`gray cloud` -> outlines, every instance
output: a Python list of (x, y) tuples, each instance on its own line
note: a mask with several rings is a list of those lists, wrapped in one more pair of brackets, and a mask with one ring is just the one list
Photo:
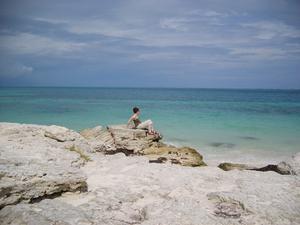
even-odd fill
[[(89, 71), (105, 70), (109, 73), (121, 73), (125, 70), (135, 74), (146, 70), (142, 68), (151, 68), (151, 74), (163, 74), (180, 71), (187, 71), (191, 74), (198, 74), (208, 71), (212, 74), (224, 71), (230, 73), (235, 69), (241, 68), (250, 71), (270, 65), (270, 69), (275, 63), (285, 68), (288, 63), (295, 72), (300, 55), (300, 23), (295, 20), (300, 11), (293, 3), (280, 1), (275, 4), (269, 0), (257, 1), (209, 1), (199, 0), (185, 1), (175, 0), (157, 1), (135, 0), (105, 2), (92, 0), (87, 3), (65, 1), (40, 3), (35, 1), (28, 0), (24, 4), (13, 1), (3, 3), (0, 12), (0, 59), (8, 59), (12, 64), (27, 65), (27, 74), (34, 74), (42, 69), (34, 69), (30, 72), (29, 65), (36, 65), (46, 69), (59, 68), (73, 72), (77, 66)], [(1, 73), (9, 74), (9, 70), (2, 67)]]
[(67, 42), (68, 41), (56, 40), (51, 38), (33, 34), (29, 33), (19, 33), (12, 35), (4, 35), (0, 36), (0, 50), (14, 54), (32, 54), (43, 55), (54, 54), (58, 55), (79, 50), (83, 48), (87, 44), (83, 43)]

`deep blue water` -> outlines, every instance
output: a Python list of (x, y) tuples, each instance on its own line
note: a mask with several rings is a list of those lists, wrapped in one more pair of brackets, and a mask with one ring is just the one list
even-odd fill
[(98, 125), (103, 125), (125, 123), (131, 114), (131, 108), (136, 105), (142, 109), (141, 119), (151, 118), (154, 122), (156, 127), (164, 134), (165, 140), (176, 144), (193, 146), (200, 149), (214, 149), (218, 151), (225, 151), (233, 149), (244, 151), (251, 149), (256, 149), (260, 151), (295, 152), (300, 151), (300, 90), (247, 90), (213, 89), (166, 89), (154, 88), (150, 89), (134, 88), (0, 88), (0, 120), (4, 122), (12, 122), (42, 124), (55, 124), (65, 126), (77, 130)]

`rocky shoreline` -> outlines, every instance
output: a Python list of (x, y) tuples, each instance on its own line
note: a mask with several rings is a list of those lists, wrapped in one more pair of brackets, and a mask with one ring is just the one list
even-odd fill
[(209, 224), (300, 224), (300, 157), (299, 153), (287, 161), (263, 166), (241, 164), (237, 162), (220, 162), (219, 167), (209, 165), (198, 151), (189, 147), (180, 148), (164, 144), (158, 137), (149, 135), (143, 130), (128, 129), (123, 125), (116, 125), (105, 128), (100, 126), (78, 132), (59, 126), (49, 126), (9, 123), (0, 123), (0, 224), (139, 224), (181, 224)]

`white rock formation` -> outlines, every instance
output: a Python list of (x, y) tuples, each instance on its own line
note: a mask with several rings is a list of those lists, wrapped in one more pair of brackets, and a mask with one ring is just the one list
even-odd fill
[(9, 204), (15, 204), (21, 201), (33, 201), (48, 196), (66, 191), (73, 191), (86, 188), (86, 179), (83, 173), (79, 170), (79, 166), (83, 165), (84, 161), (78, 153), (70, 151), (71, 146), (76, 146), (79, 150), (79, 145), (82, 149), (82, 152), (91, 150), (89, 146), (79, 134), (75, 132), (62, 127), (54, 126), (48, 126), (26, 125), (7, 123), (0, 123), (0, 176), (1, 180), (0, 185), (0, 208)]
[(115, 151), (116, 149), (115, 141), (114, 140), (111, 133), (105, 128), (102, 127), (102, 126), (98, 126), (90, 129), (86, 129), (80, 132), (81, 135), (86, 138), (94, 150), (98, 152), (108, 152)]
[[(104, 155), (97, 152), (88, 155), (92, 159), (84, 164), (70, 162), (69, 168), (77, 172), (81, 171), (87, 178), (88, 191), (81, 193), (67, 192), (54, 199), (47, 199), (31, 204), (21, 203), (4, 207), (0, 212), (0, 224), (32, 225), (39, 224), (55, 224), (66, 225), (79, 224), (90, 225), (101, 224), (122, 225), (126, 224), (161, 225), (233, 225), (237, 224), (252, 225), (295, 225), (300, 224), (300, 175), (283, 175), (273, 172), (265, 172), (242, 170), (224, 171), (215, 166), (195, 167), (184, 167), (179, 165), (148, 163), (149, 159), (145, 156), (133, 156), (127, 157), (122, 153), (111, 155)], [(41, 137), (39, 133), (43, 134), (44, 128), (37, 127), (36, 135), (38, 142), (33, 142), (30, 129), (24, 132), (28, 135), (23, 134), (14, 136), (13, 132), (1, 132), (1, 146), (12, 144), (13, 148), (4, 151), (5, 157), (12, 161), (10, 153), (19, 147), (24, 146), (26, 150), (31, 142), (33, 147), (38, 146), (48, 148), (49, 142), (62, 152), (59, 156), (65, 158), (70, 154), (78, 157), (79, 153), (66, 151), (63, 147), (65, 142), (75, 142), (66, 138), (63, 143), (50, 138)], [(297, 167), (292, 167), (299, 165), (299, 157), (296, 156), (289, 162), (293, 170), (297, 171)], [(41, 150), (41, 155), (37, 158), (42, 161), (43, 156), (49, 151)], [(1, 163), (1, 168), (6, 168), (6, 171), (10, 171), (9, 167)], [(13, 128), (20, 125), (5, 124)], [(1, 147), (1, 160), (4, 155)], [(4, 195), (1, 190), (1, 200)], [(19, 143), (20, 136), (23, 141)], [(24, 135), (29, 137), (23, 139)], [(68, 160), (64, 159), (66, 165)], [(31, 158), (27, 155), (22, 156)]]

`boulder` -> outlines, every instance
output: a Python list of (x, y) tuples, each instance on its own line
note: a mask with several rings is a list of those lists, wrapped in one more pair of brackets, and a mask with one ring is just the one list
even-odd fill
[[(87, 188), (85, 175), (78, 169), (87, 161), (81, 156), (85, 156), (85, 151), (90, 151), (88, 145), (80, 135), (74, 131), (59, 127), (55, 127), (6, 123), (0, 123), (0, 175), (1, 179), (0, 186), (0, 208), (10, 204), (15, 204), (21, 201), (31, 202), (56, 195), (66, 191), (71, 191), (84, 190)], [(76, 151), (72, 151), (72, 146), (76, 146)], [(78, 147), (83, 146), (85, 150)]]
[(53, 125), (52, 125), (45, 128), (45, 132), (44, 133), (45, 137), (51, 138), (59, 142), (74, 141), (75, 141), (76, 137), (77, 137), (77, 133), (73, 132), (73, 131), (68, 129), (64, 127)]
[(146, 130), (140, 129), (135, 129), (127, 128), (126, 125), (114, 125), (112, 126), (108, 126), (108, 130), (111, 134), (114, 140), (115, 146), (117, 151), (121, 151), (125, 150), (127, 153), (130, 152), (133, 154), (137, 154), (141, 151), (146, 148), (149, 148), (155, 142), (157, 142), (157, 137), (156, 137), (152, 135), (147, 135)]
[(129, 128), (125, 125), (114, 125), (106, 127), (108, 128), (106, 130), (99, 126), (91, 129), (86, 129), (81, 132), (81, 135), (85, 137), (92, 145), (96, 145), (98, 143), (102, 143), (106, 144), (105, 153), (108, 154), (114, 154), (122, 151), (126, 155), (146, 155), (150, 159), (149, 163), (164, 163), (169, 162), (173, 164), (177, 164), (185, 166), (201, 166), (206, 165), (203, 161), (203, 157), (194, 149), (186, 147), (181, 148), (177, 148), (173, 146), (169, 146), (159, 141), (161, 137), (155, 135), (151, 135), (147, 134), (146, 130), (142, 129), (133, 129)]
[(43, 126), (41, 132), (44, 133), (44, 136), (50, 139), (56, 140), (55, 141), (51, 143), (57, 146), (67, 148), (72, 148), (70, 147), (75, 146), (79, 149), (86, 154), (89, 154), (95, 152), (95, 151), (91, 146), (89, 142), (77, 132), (64, 127), (53, 125), (49, 126)]
[(179, 148), (171, 146), (163, 146), (161, 147), (152, 147), (145, 149), (140, 152), (141, 154), (146, 156), (150, 159), (149, 163), (164, 163), (169, 162), (173, 164), (178, 164), (184, 166), (189, 166), (193, 167), (202, 166), (206, 166), (206, 164), (203, 160), (203, 156), (194, 149), (189, 147), (185, 147)]

